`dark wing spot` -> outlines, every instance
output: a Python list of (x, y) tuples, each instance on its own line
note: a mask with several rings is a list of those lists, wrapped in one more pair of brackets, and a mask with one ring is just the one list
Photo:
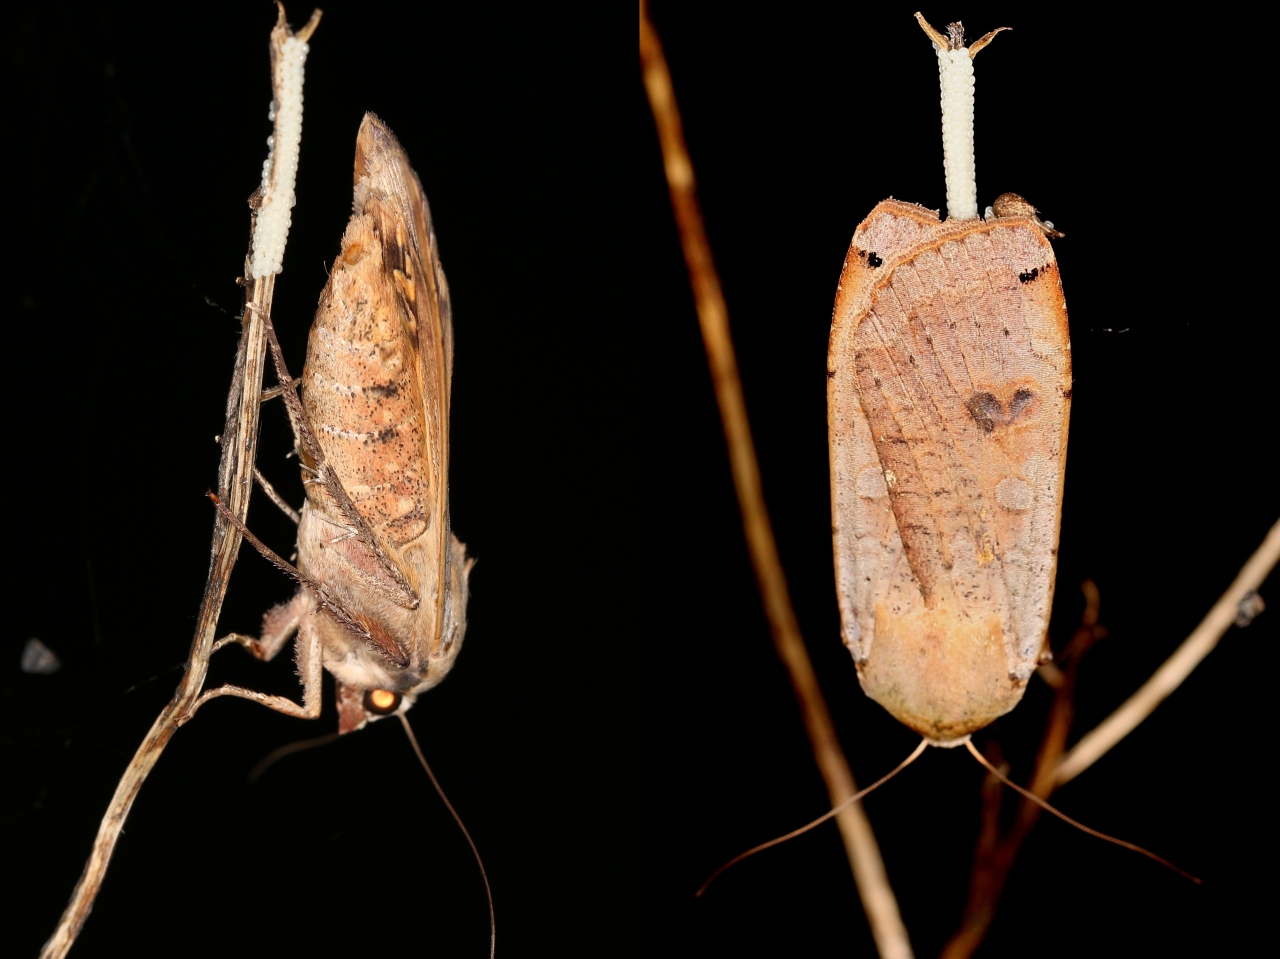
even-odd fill
[(399, 385), (394, 381), (386, 382), (388, 383), (367, 385), (362, 388), (366, 394), (373, 396), (381, 396), (389, 399), (394, 398), (399, 395), (400, 389)]
[(429, 513), (425, 503), (420, 503), (403, 516), (387, 521), (384, 526), (385, 535), (397, 546), (403, 545), (420, 536), (430, 525)]
[(868, 252), (868, 265), (873, 268), (877, 268), (883, 265), (883, 260), (874, 252)]
[(1008, 413), (1008, 419), (1012, 420), (1016, 416), (1029, 406), (1034, 398), (1032, 391), (1025, 389), (1019, 389), (1014, 394), (1009, 404)]
[(975, 394), (966, 401), (965, 406), (980, 430), (985, 433), (990, 433), (994, 430), (996, 423), (1004, 420), (1004, 415), (1000, 403), (991, 393), (984, 392)]
[(1032, 282), (1038, 277), (1040, 272), (1039, 268), (1033, 268), (1032, 270), (1020, 273), (1019, 278), (1020, 282), (1024, 283)]

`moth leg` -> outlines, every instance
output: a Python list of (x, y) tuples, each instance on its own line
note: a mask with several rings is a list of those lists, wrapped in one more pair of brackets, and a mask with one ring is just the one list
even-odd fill
[(264, 403), (281, 395), (288, 388), (292, 388), (296, 389), (301, 383), (301, 378), (297, 377), (292, 379), (288, 387), (280, 385), (263, 390), (261, 394), (261, 402)]
[(268, 313), (261, 313), (279, 384), (292, 384), (280, 393), (286, 405), (303, 467), (316, 472), (316, 480), (322, 484), (350, 526), (359, 531), (359, 538), (370, 551), (389, 582), (384, 582), (375, 577), (364, 577), (366, 583), (393, 601), (410, 609), (418, 609), (420, 600), (400, 570), (387, 554), (362, 515), (358, 512), (345, 489), (325, 463), (324, 453), (303, 409), (293, 378), (288, 371), (271, 318)]
[(256, 537), (240, 520), (225, 507), (215, 494), (208, 492), (208, 496), (224, 519), (238, 530), (245, 539), (265, 558), (274, 566), (289, 576), (314, 597), (314, 601), (332, 616), (340, 626), (354, 638), (365, 643), (401, 669), (409, 665), (408, 657), (391, 638), (380, 630), (376, 638), (371, 630), (373, 626), (367, 626), (339, 600), (335, 599), (327, 587), (313, 580), (276, 554)]
[(323, 667), (323, 650), (321, 638), (313, 615), (304, 615), (300, 623), (295, 624), (298, 630), (298, 639), (295, 645), (295, 654), (299, 675), (303, 685), (303, 702), (299, 704), (284, 696), (268, 694), (233, 685), (226, 685), (204, 692), (177, 724), (183, 726), (206, 701), (223, 696), (233, 696), (252, 700), (271, 709), (296, 718), (315, 719), (320, 717)]
[(300, 590), (289, 602), (275, 605), (264, 614), (260, 636), (254, 637), (243, 634), (233, 633), (218, 640), (211, 651), (216, 652), (225, 645), (236, 643), (242, 646), (258, 660), (270, 661), (278, 654), (285, 644), (297, 631), (302, 618), (315, 608), (314, 598), (304, 590)]

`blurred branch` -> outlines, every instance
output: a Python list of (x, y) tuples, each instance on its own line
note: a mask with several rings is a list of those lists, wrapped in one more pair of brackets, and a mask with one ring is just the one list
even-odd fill
[[(1097, 625), (1098, 595), (1094, 583), (1085, 582), (1086, 608), (1079, 628), (1063, 655), (1065, 669), (1042, 667), (1041, 674), (1055, 690), (1055, 697), (1029, 789), (1043, 799), (1091, 765), (1147, 717), (1203, 660), (1231, 625), (1250, 618), (1241, 612), (1244, 604), (1254, 610), (1260, 605), (1248, 603), (1280, 558), (1280, 522), (1276, 523), (1229, 587), (1193, 633), (1138, 691), (1108, 718), (1063, 755), (1074, 712), (1073, 697), (1081, 657), (1106, 631)], [(987, 775), (983, 790), (983, 824), (972, 870), (969, 897), (960, 927), (945, 946), (942, 959), (965, 959), (977, 949), (989, 929), (1016, 856), (1042, 811), (1030, 801), (1024, 801), (1015, 821), (1004, 835), (999, 835), (1000, 790), (994, 776)], [(995, 765), (999, 764), (998, 748), (988, 759)]]
[(1065, 784), (1089, 767), (1151, 714), (1162, 701), (1174, 691), (1212, 650), (1225, 632), (1236, 620), (1242, 601), (1258, 589), (1280, 559), (1280, 521), (1276, 521), (1259, 547), (1244, 565), (1237, 577), (1200, 624), (1144, 685), (1140, 688), (1108, 718), (1083, 737), (1058, 765), (1054, 778), (1057, 787)]
[[(800, 633), (766, 508), (721, 286), (714, 266), (695, 189), (693, 167), (687, 151), (670, 74), (658, 36), (650, 20), (645, 0), (640, 1), (640, 56), (644, 82), (658, 132), (673, 211), (677, 223), (729, 453), (730, 464), (750, 556), (777, 653), (788, 670), (815, 757), (834, 806), (858, 791), (841, 747)], [(837, 817), (846, 850), (879, 953), (885, 959), (905, 959), (911, 955), (910, 944), (869, 822), (861, 806), (848, 806)]]

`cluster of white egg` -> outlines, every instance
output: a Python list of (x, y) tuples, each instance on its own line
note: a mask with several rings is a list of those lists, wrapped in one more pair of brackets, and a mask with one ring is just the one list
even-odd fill
[(258, 278), (280, 272), (295, 199), (295, 186), (302, 130), (304, 66), (309, 46), (299, 38), (290, 36), (284, 40), (279, 53), (278, 74), (280, 85), (268, 116), (274, 123), (274, 135), (268, 138), (269, 154), (264, 164), (260, 205), (255, 226), (251, 267), (252, 276)]
[(974, 71), (969, 49), (939, 50), (935, 47), (939, 62), (944, 156), (948, 216), (953, 219), (972, 219), (978, 216), (974, 143)]

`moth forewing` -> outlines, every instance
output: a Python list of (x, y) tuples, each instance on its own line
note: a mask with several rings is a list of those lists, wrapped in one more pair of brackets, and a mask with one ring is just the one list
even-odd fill
[(829, 421), (836, 572), (844, 641), (854, 656), (863, 690), (912, 729), (937, 742), (955, 741), (1016, 706), (1041, 654), (1051, 606), (1063, 483), (1070, 390), (1070, 358), (1065, 306), (1052, 250), (1035, 220), (1016, 216), (940, 222), (936, 212), (890, 199), (878, 205), (855, 232), (837, 290), (829, 355)]
[[(312, 327), (302, 379), (302, 410), (334, 480), (348, 496), (366, 529), (354, 531), (330, 484), (307, 475), (307, 501), (300, 516), (298, 570), (330, 589), (335, 599), (369, 632), (373, 642), (361, 642), (324, 610), (312, 609), (300, 625), (300, 643), (313, 628), (323, 641), (325, 665), (339, 681), (339, 702), (351, 703), (353, 693), (379, 689), (411, 697), (441, 681), (460, 649), (465, 622), (467, 563), (462, 545), (450, 534), (447, 495), (448, 405), (452, 341), (449, 300), (425, 196), (401, 146), (379, 118), (366, 114), (357, 139), (354, 209)], [(376, 554), (384, 555), (417, 601), (398, 596)], [(350, 725), (349, 708), (341, 711), (343, 731)]]

